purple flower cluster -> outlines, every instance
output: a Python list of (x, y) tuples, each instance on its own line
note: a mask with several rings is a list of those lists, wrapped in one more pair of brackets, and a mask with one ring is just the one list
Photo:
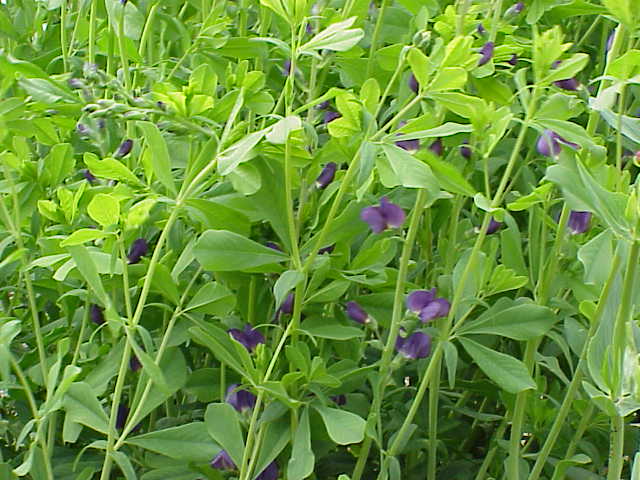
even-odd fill
[(413, 359), (426, 358), (431, 353), (431, 338), (428, 334), (421, 332), (415, 332), (406, 337), (399, 336), (397, 337), (395, 347), (398, 352), (406, 358)]
[(373, 233), (380, 233), (389, 228), (398, 228), (403, 225), (405, 218), (405, 213), (400, 207), (388, 201), (387, 197), (382, 197), (380, 200), (380, 206), (373, 206), (364, 208), (361, 212), (360, 216), (362, 220), (368, 223)]
[(237, 384), (232, 384), (227, 388), (225, 400), (228, 403), (236, 410), (241, 413), (247, 410), (252, 410), (256, 403), (256, 396), (246, 390), (238, 389), (239, 385)]
[(436, 288), (429, 290), (418, 290), (409, 294), (406, 301), (406, 305), (409, 310), (417, 314), (423, 323), (425, 323), (436, 318), (445, 317), (449, 314), (450, 304), (448, 300), (436, 297)]
[(234, 339), (240, 343), (251, 353), (256, 348), (258, 344), (265, 344), (265, 338), (258, 330), (253, 328), (250, 324), (246, 324), (243, 330), (238, 329), (234, 328), (227, 331)]

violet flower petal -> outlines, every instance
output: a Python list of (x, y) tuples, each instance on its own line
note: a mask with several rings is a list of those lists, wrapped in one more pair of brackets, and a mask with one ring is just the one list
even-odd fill
[(587, 211), (575, 211), (571, 210), (567, 225), (570, 231), (573, 235), (584, 233), (589, 230), (591, 221), (592, 213)]
[(493, 56), (494, 50), (494, 43), (490, 41), (485, 43), (478, 53), (482, 54), (477, 66), (482, 66), (489, 62)]
[(558, 141), (559, 135), (549, 129), (545, 129), (538, 139), (536, 146), (537, 150), (541, 155), (549, 157), (558, 155), (560, 153), (561, 149), (560, 145)]
[(272, 461), (257, 477), (256, 475), (255, 480), (277, 480), (279, 475), (279, 469), (275, 461)]
[(215, 469), (222, 470), (236, 470), (237, 467), (229, 455), (225, 450), (221, 450), (210, 462), (210, 466)]
[(257, 398), (254, 394), (246, 390), (238, 389), (239, 384), (233, 384), (228, 387), (225, 398), (226, 403), (229, 403), (236, 410), (241, 413), (246, 410), (251, 410), (254, 408)]
[(396, 350), (406, 358), (412, 359), (425, 358), (430, 354), (431, 348), (431, 338), (429, 335), (422, 332), (415, 332), (406, 338), (398, 336), (396, 343)]
[(409, 88), (415, 93), (418, 94), (419, 90), (419, 84), (416, 78), (413, 73), (412, 73), (409, 78), (408, 83)]
[(387, 226), (394, 228), (398, 228), (402, 226), (405, 220), (405, 214), (402, 208), (388, 201), (387, 197), (382, 197), (380, 201), (380, 212), (386, 222)]
[(444, 152), (444, 148), (442, 140), (438, 138), (429, 146), (429, 150), (433, 153), (438, 156), (442, 156), (443, 152)]
[(502, 223), (497, 221), (493, 218), (491, 218), (490, 222), (487, 228), (486, 234), (489, 235), (494, 233), (500, 229), (502, 225)]
[(130, 249), (128, 256), (128, 264), (134, 264), (138, 263), (143, 256), (147, 254), (148, 248), (148, 244), (144, 238), (137, 238), (133, 243)]
[(386, 229), (387, 227), (386, 221), (380, 210), (380, 207), (365, 207), (360, 214), (360, 218), (368, 224), (371, 229), (373, 233), (380, 233)]
[(355, 301), (350, 301), (346, 303), (346, 313), (350, 318), (358, 323), (363, 324), (367, 323), (369, 321), (369, 317), (365, 310)]
[(406, 301), (406, 305), (409, 310), (415, 313), (419, 313), (423, 309), (430, 303), (435, 299), (436, 291), (435, 287), (430, 290), (419, 290), (411, 292), (407, 297)]
[(337, 168), (337, 164), (334, 162), (330, 162), (325, 165), (320, 174), (316, 180), (316, 186), (321, 189), (326, 188), (334, 179)]
[(446, 317), (448, 315), (450, 308), (450, 303), (446, 299), (442, 298), (437, 298), (428, 304), (419, 314), (420, 319), (424, 323), (436, 318)]
[(105, 320), (103, 310), (101, 307), (95, 304), (91, 304), (89, 313), (91, 320), (91, 321), (97, 325), (101, 325), (105, 323)]
[(395, 142), (395, 145), (407, 151), (412, 153), (418, 151), (420, 148), (420, 140), (418, 139), (415, 139), (411, 140), (403, 140)]
[(133, 145), (133, 140), (129, 139), (125, 139), (121, 144), (116, 152), (114, 156), (117, 158), (122, 158), (129, 154), (131, 152)]

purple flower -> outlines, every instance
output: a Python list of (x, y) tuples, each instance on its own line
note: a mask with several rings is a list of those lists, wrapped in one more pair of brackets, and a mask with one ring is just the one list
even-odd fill
[(574, 78), (568, 78), (570, 79), (566, 79), (553, 82), (554, 85), (559, 88), (569, 91), (577, 91), (580, 85), (580, 83)]
[(236, 410), (241, 413), (246, 410), (250, 410), (254, 408), (256, 401), (256, 396), (248, 391), (238, 389), (239, 384), (233, 384), (228, 387), (226, 394), (225, 401), (231, 405)]
[(388, 228), (397, 228), (401, 227), (405, 219), (405, 213), (400, 207), (388, 201), (387, 197), (382, 197), (380, 200), (380, 206), (365, 207), (361, 212), (360, 218), (367, 223), (368, 223), (373, 233), (380, 233)]
[(438, 138), (428, 147), (430, 151), (434, 154), (441, 157), (444, 151), (443, 141), (439, 138)]
[(417, 94), (419, 90), (419, 84), (416, 78), (413, 73), (412, 73), (410, 77), (409, 78), (408, 85), (411, 90), (415, 93)]
[(471, 159), (472, 153), (471, 148), (468, 147), (468, 142), (466, 139), (460, 147), (460, 152), (463, 157), (467, 159)]
[(518, 56), (515, 54), (513, 54), (510, 59), (506, 62), (513, 66), (515, 66), (518, 62)]
[(273, 461), (254, 479), (257, 480), (277, 480), (279, 475), (279, 469), (275, 461)]
[(500, 229), (502, 225), (502, 223), (497, 221), (493, 218), (492, 217), (487, 228), (486, 234), (489, 235), (494, 233)]
[(87, 169), (86, 169), (82, 171), (82, 173), (83, 177), (90, 183), (92, 184), (96, 182), (97, 180), (97, 178)]
[(606, 50), (607, 52), (610, 51), (610, 50), (613, 45), (613, 44), (615, 37), (615, 30), (611, 32), (607, 39), (606, 46)]
[(307, 22), (305, 26), (305, 31), (308, 35), (312, 35), (314, 32), (313, 28), (310, 22)]
[(335, 248), (335, 244), (333, 244), (319, 249), (318, 252), (319, 256), (320, 255), (327, 253), (331, 254), (334, 250)]
[(505, 11), (505, 17), (511, 17), (519, 15), (524, 9), (525, 5), (522, 1), (520, 1), (513, 5)]
[(326, 100), (315, 106), (316, 109), (321, 110), (325, 110), (330, 107), (330, 102), (327, 100)]
[(283, 76), (289, 76), (291, 73), (291, 66), (292, 68), (291, 60), (287, 59), (283, 64), (282, 73)]
[(434, 288), (430, 290), (421, 290), (415, 291), (409, 294), (406, 301), (406, 305), (409, 310), (415, 313), (417, 313), (422, 322), (425, 323), (436, 318), (445, 317), (449, 314), (450, 304), (445, 298), (436, 298), (436, 289)]
[(553, 156), (557, 156), (561, 151), (561, 143), (575, 149), (579, 148), (578, 144), (566, 140), (555, 132), (549, 129), (545, 129), (538, 139), (536, 146), (537, 150), (541, 155), (550, 157)]
[(266, 243), (265, 241), (265, 246), (274, 250), (278, 251), (282, 251), (281, 247), (276, 243), (271, 241), (267, 241)]
[(331, 398), (331, 399), (336, 405), (341, 406), (345, 405), (347, 401), (346, 396), (347, 395), (341, 394), (339, 395), (329, 397)]
[(129, 408), (122, 404), (118, 405), (116, 420), (116, 428), (119, 430), (123, 429), (125, 425), (130, 411)]
[(572, 235), (584, 233), (589, 229), (592, 215), (591, 212), (583, 211), (575, 211), (571, 210), (567, 225)]
[(369, 322), (369, 317), (365, 310), (355, 301), (350, 301), (346, 303), (346, 312), (349, 317), (353, 320), (360, 324), (364, 324)]
[(231, 329), (227, 331), (234, 339), (240, 343), (251, 353), (256, 348), (258, 344), (265, 344), (265, 338), (257, 329), (253, 329), (250, 324), (246, 324), (243, 330), (237, 329)]
[(117, 158), (122, 158), (129, 154), (131, 152), (133, 145), (133, 140), (129, 139), (125, 139), (121, 144), (115, 154), (116, 159)]
[(293, 293), (289, 293), (282, 303), (279, 307), (276, 313), (276, 319), (282, 314), (289, 315), (293, 312), (294, 304), (294, 300), (295, 298)]
[(482, 66), (489, 62), (493, 56), (494, 50), (494, 43), (490, 41), (484, 44), (479, 51), (481, 57), (478, 63), (478, 66)]
[(142, 368), (142, 364), (138, 358), (135, 354), (133, 354), (130, 359), (129, 365), (131, 370), (134, 372), (136, 372)]
[(431, 338), (429, 335), (422, 332), (416, 332), (405, 338), (398, 336), (397, 338), (395, 347), (398, 352), (406, 358), (412, 359), (425, 358), (430, 354), (431, 348)]
[(324, 189), (333, 181), (337, 167), (337, 164), (334, 162), (328, 162), (324, 167), (319, 175), (316, 180), (316, 184), (317, 188)]
[(90, 307), (89, 313), (90, 315), (91, 321), (97, 325), (101, 325), (105, 323), (105, 320), (102, 308), (96, 304), (92, 304)]
[(410, 140), (402, 140), (395, 142), (395, 145), (411, 153), (414, 153), (418, 151), (420, 147), (420, 140), (418, 139), (414, 139)]
[(237, 467), (229, 455), (225, 450), (221, 450), (210, 462), (210, 466), (215, 469), (222, 470), (236, 470)]
[(68, 81), (68, 85), (72, 88), (77, 89), (82, 88), (84, 87), (84, 83), (80, 79), (76, 78), (70, 78)]
[(137, 238), (133, 243), (130, 249), (128, 256), (128, 264), (134, 264), (138, 263), (143, 256), (147, 254), (148, 248), (148, 244), (144, 238)]
[(323, 124), (327, 124), (336, 119), (341, 117), (341, 115), (337, 112), (329, 110), (325, 112), (323, 119)]
[(476, 32), (480, 35), (483, 36), (486, 34), (486, 30), (482, 23), (479, 23), (476, 28)]
[(78, 123), (76, 127), (78, 133), (83, 136), (88, 136), (90, 132), (89, 128), (85, 125), (81, 123)]

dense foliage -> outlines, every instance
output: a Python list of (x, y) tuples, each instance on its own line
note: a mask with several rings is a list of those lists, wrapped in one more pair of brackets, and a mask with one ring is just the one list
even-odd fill
[(289, 479), (509, 479), (640, 479), (636, 411), (640, 410), (640, 331), (638, 323), (640, 240), (640, 118), (640, 16), (635, 0), (187, 0), (7, 0), (0, 5), (0, 479)]

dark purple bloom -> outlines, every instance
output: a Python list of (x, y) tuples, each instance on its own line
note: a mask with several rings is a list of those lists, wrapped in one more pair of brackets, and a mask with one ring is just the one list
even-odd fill
[(575, 149), (579, 148), (578, 144), (568, 141), (552, 130), (545, 129), (538, 139), (536, 146), (538, 152), (542, 155), (550, 157), (553, 156), (557, 156), (561, 151), (561, 143)]
[(265, 241), (265, 246), (274, 250), (278, 251), (282, 251), (281, 247), (276, 243), (271, 241), (267, 241), (266, 243)]
[(319, 175), (316, 180), (316, 184), (317, 188), (323, 189), (327, 187), (333, 180), (337, 169), (337, 164), (334, 162), (328, 162), (324, 167)]
[(395, 142), (395, 145), (411, 153), (414, 153), (418, 151), (420, 147), (420, 140), (418, 139), (414, 139), (410, 140), (402, 140)]
[(91, 321), (97, 325), (101, 325), (105, 323), (105, 320), (102, 308), (96, 304), (92, 304), (90, 307), (90, 312), (89, 310)]
[(130, 411), (129, 408), (122, 404), (118, 405), (116, 421), (116, 428), (119, 430), (123, 429), (125, 425)]
[(68, 82), (68, 83), (71, 88), (78, 89), (83, 87), (84, 86), (83, 81), (77, 78), (70, 78)]
[(347, 395), (341, 394), (339, 395), (338, 395), (330, 397), (331, 399), (336, 405), (341, 406), (345, 405), (347, 401), (346, 396)]
[(283, 64), (282, 73), (283, 76), (289, 76), (291, 72), (291, 69), (292, 65), (291, 60), (287, 59)]
[(500, 229), (502, 225), (502, 223), (497, 221), (493, 218), (492, 217), (487, 228), (486, 234), (489, 235), (494, 233)]
[(133, 354), (130, 359), (129, 365), (131, 370), (134, 372), (136, 372), (142, 368), (142, 365), (138, 357), (134, 354)]
[(84, 169), (82, 172), (83, 177), (90, 183), (94, 184), (97, 180), (97, 179), (88, 169)]
[(506, 10), (505, 15), (507, 17), (512, 17), (518, 15), (523, 11), (525, 6), (523, 2), (519, 1)]
[(430, 353), (431, 349), (431, 338), (429, 335), (422, 332), (416, 332), (405, 338), (398, 336), (397, 338), (395, 347), (398, 352), (406, 358), (415, 359), (427, 357)]
[(409, 310), (415, 313), (419, 313), (422, 309), (436, 298), (436, 288), (432, 288), (431, 290), (419, 290), (411, 292), (407, 297), (406, 301), (406, 305)]
[(325, 110), (330, 107), (330, 102), (327, 100), (326, 100), (315, 106), (316, 109), (321, 110)]
[(277, 480), (279, 475), (279, 469), (275, 461), (273, 461), (254, 479), (257, 480)]
[(369, 323), (369, 317), (365, 310), (355, 301), (349, 301), (346, 305), (346, 312), (349, 317), (353, 320), (361, 324)]
[(493, 56), (494, 50), (494, 43), (490, 41), (484, 44), (479, 51), (481, 57), (478, 63), (478, 66), (482, 66), (489, 62)]
[(294, 305), (294, 300), (295, 298), (293, 293), (289, 293), (282, 303), (279, 307), (277, 312), (277, 316), (278, 318), (280, 314), (290, 315), (293, 311)]
[(592, 215), (591, 212), (585, 211), (575, 211), (571, 210), (567, 225), (570, 231), (573, 235), (584, 233), (589, 229)]
[(341, 115), (337, 112), (329, 110), (325, 112), (323, 119), (323, 124), (327, 124), (336, 119), (341, 117)]
[(569, 91), (577, 91), (580, 85), (580, 83), (574, 78), (568, 78), (570, 79), (566, 79), (553, 82), (554, 85), (559, 88)]
[(313, 28), (311, 24), (312, 23), (307, 22), (305, 27), (305, 31), (307, 34), (312, 35), (314, 32)]
[(476, 28), (476, 32), (480, 35), (483, 36), (486, 34), (486, 30), (482, 23), (479, 23)]
[(442, 156), (444, 149), (442, 139), (438, 138), (429, 146), (429, 150), (433, 153), (438, 156)]
[(467, 159), (470, 159), (472, 155), (472, 152), (470, 147), (468, 147), (468, 142), (466, 139), (460, 147), (460, 152), (463, 157)]
[(225, 450), (221, 450), (210, 462), (210, 466), (215, 469), (222, 470), (236, 470), (237, 467), (229, 455)]
[(133, 145), (133, 140), (129, 139), (125, 139), (121, 144), (115, 154), (115, 157), (119, 158), (123, 158), (131, 152)]
[(400, 207), (388, 201), (387, 197), (382, 197), (380, 200), (380, 206), (367, 207), (362, 210), (360, 216), (362, 220), (369, 224), (371, 230), (375, 233), (379, 233), (389, 228), (397, 228), (401, 227), (405, 219), (405, 213)]
[(143, 256), (147, 254), (148, 248), (148, 244), (144, 238), (137, 238), (133, 243), (130, 249), (128, 256), (128, 264), (134, 264), (138, 263)]
[(327, 253), (331, 254), (334, 250), (335, 248), (335, 244), (333, 244), (319, 249), (318, 252), (319, 256), (320, 255)]
[(236, 410), (241, 413), (246, 410), (250, 410), (254, 408), (256, 401), (256, 396), (248, 391), (238, 389), (239, 384), (233, 384), (228, 387), (226, 394), (225, 401), (231, 405)]
[(417, 313), (422, 322), (424, 323), (436, 318), (445, 317), (449, 314), (450, 304), (445, 298), (436, 298), (436, 289), (434, 288), (430, 290), (421, 290), (415, 291), (408, 295), (406, 302), (407, 308), (412, 312)]
[(415, 93), (417, 94), (419, 90), (419, 84), (416, 78), (413, 73), (412, 73), (410, 77), (409, 78), (408, 85), (411, 90)]
[(246, 324), (243, 330), (237, 329), (231, 329), (227, 331), (234, 339), (240, 343), (250, 352), (254, 350), (258, 344), (265, 344), (265, 337), (257, 330), (252, 328), (250, 324)]
[(518, 60), (518, 56), (515, 54), (514, 53), (508, 61), (509, 64), (513, 66), (514, 66), (517, 64)]

